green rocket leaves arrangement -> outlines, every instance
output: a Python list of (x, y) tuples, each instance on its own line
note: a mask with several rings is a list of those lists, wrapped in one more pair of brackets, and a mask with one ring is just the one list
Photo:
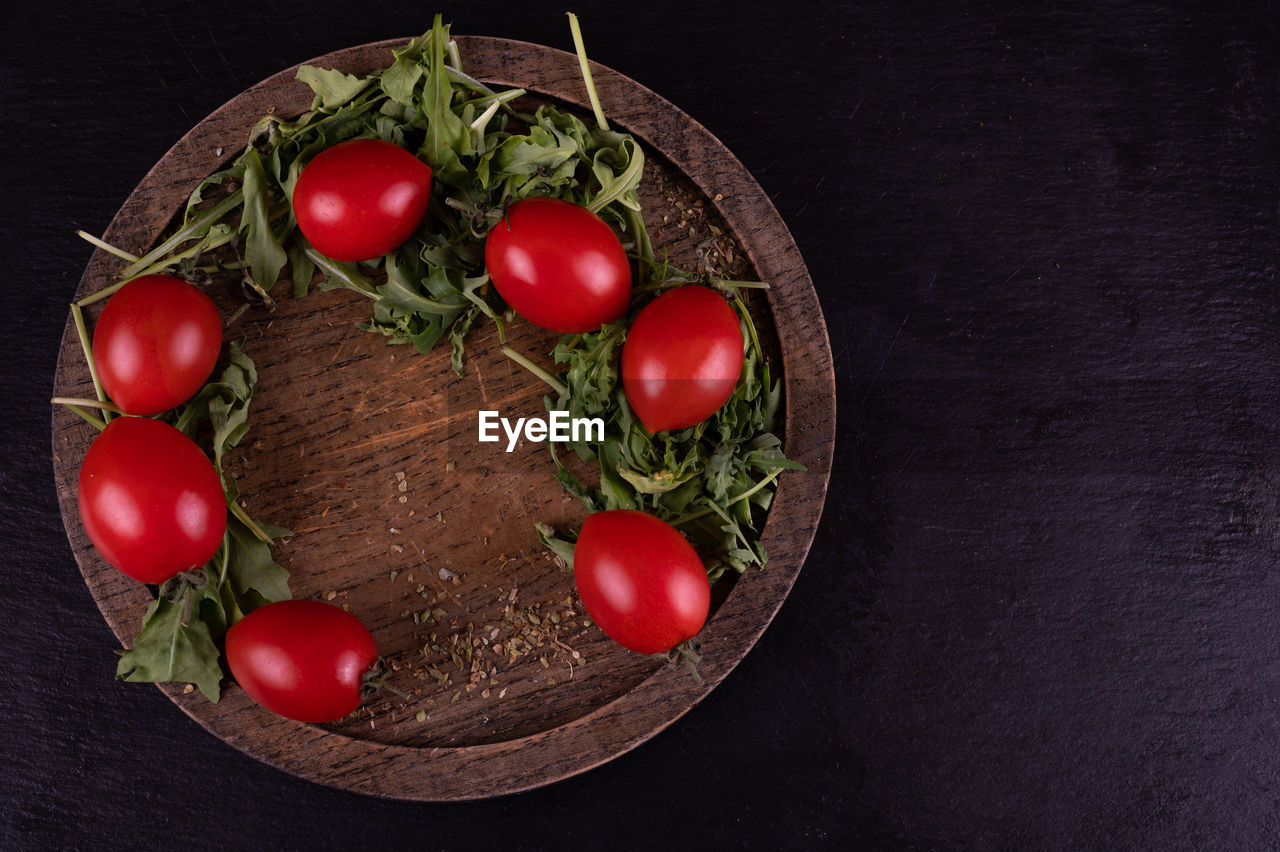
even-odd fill
[[(364, 76), (304, 65), (296, 76), (314, 91), (310, 109), (295, 119), (269, 115), (258, 122), (242, 155), (196, 187), (172, 236), (123, 271), (124, 279), (173, 267), (189, 272), (195, 257), (231, 245), (239, 259), (221, 268), (238, 270), (250, 300), (269, 301), (282, 275), (291, 280), (293, 297), (342, 287), (372, 300), (370, 319), (360, 326), (425, 353), (447, 338), (455, 371), (462, 372), (466, 336), (481, 316), (496, 322), (500, 336), (512, 316), (488, 282), (483, 255), (484, 238), (509, 205), (531, 195), (570, 200), (599, 214), (619, 231), (640, 272), (628, 317), (592, 332), (563, 337), (545, 361), (503, 350), (548, 383), (547, 407), (606, 421), (605, 440), (551, 449), (560, 483), (590, 509), (642, 508), (675, 525), (708, 557), (711, 578), (766, 563), (758, 527), (782, 471), (801, 467), (783, 456), (776, 430), (782, 390), (766, 362), (739, 283), (689, 277), (656, 258), (642, 219), (637, 191), (645, 158), (634, 137), (609, 128), (588, 73), (576, 19), (570, 19), (595, 115), (589, 121), (544, 104), (531, 113), (520, 111), (522, 89), (495, 91), (467, 74), (456, 44), (438, 16), (431, 30), (396, 52), (391, 66)], [(739, 314), (747, 349), (741, 377), (732, 398), (714, 417), (688, 429), (650, 434), (630, 411), (619, 378), (618, 360), (631, 317), (665, 288), (696, 281), (724, 291)], [(131, 680), (194, 682), (211, 700), (218, 700), (218, 639), (227, 627), (258, 604), (289, 597), (286, 573), (271, 560), (267, 542), (288, 531), (253, 523), (241, 510), (231, 518), (223, 547), (208, 566), (179, 576), (162, 587), (131, 650), (122, 653), (118, 675)], [(425, 221), (407, 243), (384, 257), (361, 263), (334, 262), (310, 246), (297, 228), (290, 201), (302, 168), (316, 153), (356, 137), (382, 139), (414, 152), (433, 169), (432, 197)], [(220, 381), (212, 383), (180, 413), (177, 426), (191, 433), (206, 419), (213, 425), (216, 466), (248, 429), (247, 412), (257, 372), (238, 344)], [(571, 565), (572, 537), (539, 525), (541, 540)], [(223, 476), (231, 507), (236, 505), (235, 483)]]

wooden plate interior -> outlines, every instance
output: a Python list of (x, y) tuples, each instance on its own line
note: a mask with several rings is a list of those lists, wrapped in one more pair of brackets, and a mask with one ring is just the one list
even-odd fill
[[(368, 313), (368, 300), (347, 292), (320, 294), (241, 312), (228, 287), (210, 289), (227, 324), (226, 340), (243, 337), (261, 375), (250, 418), (253, 431), (228, 462), (252, 514), (296, 533), (276, 550), (296, 597), (317, 597), (347, 607), (369, 626), (393, 669), (388, 681), (410, 697), (382, 697), (343, 722), (320, 726), (293, 722), (263, 711), (232, 683), (216, 705), (176, 684), (160, 688), (211, 732), (256, 758), (312, 780), (370, 794), (422, 800), (479, 798), (531, 788), (586, 770), (639, 744), (689, 710), (745, 656), (783, 602), (800, 569), (821, 513), (834, 441), (834, 379), (825, 324), (803, 261), (774, 207), (739, 162), (707, 131), (653, 92), (601, 65), (592, 71), (609, 118), (645, 142), (647, 161), (642, 201), (652, 236), (686, 269), (704, 263), (769, 282), (771, 289), (759, 307), (761, 332), (786, 385), (785, 450), (809, 470), (784, 476), (763, 535), (771, 559), (765, 570), (718, 582), (712, 615), (702, 635), (701, 684), (683, 670), (619, 648), (585, 620), (570, 577), (540, 546), (532, 530), (534, 521), (577, 527), (586, 513), (557, 483), (544, 445), (522, 445), (513, 452), (476, 440), (476, 411), (482, 407), (512, 417), (543, 414), (542, 386), (502, 354), (491, 323), (470, 335), (464, 376), (453, 375), (445, 346), (426, 357), (354, 328)], [(150, 171), (122, 207), (104, 237), (138, 254), (154, 245), (196, 183), (244, 147), (249, 129), (266, 112), (295, 116), (309, 106), (310, 92), (288, 69), (243, 93), (196, 126)], [(109, 625), (125, 645), (134, 634), (152, 593), (103, 563), (83, 533), (75, 503), (75, 477), (94, 432), (68, 412), (55, 410), (53, 418), (55, 474), (67, 533), (85, 580)], [(587, 101), (574, 56), (547, 47), (490, 38), (458, 37), (465, 68), (475, 77), (582, 110)], [(90, 396), (93, 390), (69, 319), (54, 384), (58, 396)], [(399, 41), (353, 47), (309, 63), (363, 73), (386, 65)], [(520, 321), (510, 326), (507, 344), (544, 362), (555, 336)], [(109, 285), (124, 263), (97, 251), (79, 284), (80, 296)]]

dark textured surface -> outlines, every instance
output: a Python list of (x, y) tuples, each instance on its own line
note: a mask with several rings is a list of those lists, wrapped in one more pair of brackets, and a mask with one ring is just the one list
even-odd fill
[[(718, 135), (758, 178), (792, 229), (827, 312), (840, 385), (840, 447), (823, 526), (794, 592), (757, 648), (703, 704), (645, 746), (591, 773), (533, 793), (461, 806), (382, 802), (311, 785), (252, 761), (202, 731), (152, 687), (113, 683), (112, 638), (75, 569), (55, 505), (46, 402), (66, 306), (90, 251), (71, 230), (100, 231), (138, 179), (191, 125), (231, 96), (285, 66), (342, 46), (421, 32), (430, 13), (388, 2), (322, 12), (313, 3), (69, 6), (43, 2), (9, 9), (0, 24), (3, 146), (0, 222), (10, 264), (2, 288), (3, 381), (0, 639), (5, 643), (0, 847), (164, 845), (336, 848), (364, 840), (435, 848), (709, 844), (982, 846), (1269, 847), (1280, 843), (1280, 571), (1280, 382), (1280, 281), (1280, 47), (1269, 8), (1112, 3), (974, 8), (958, 3), (729, 7), (578, 4), (592, 56), (663, 94)], [(569, 47), (566, 21), (552, 10), (476, 3), (445, 11), (457, 30)]]

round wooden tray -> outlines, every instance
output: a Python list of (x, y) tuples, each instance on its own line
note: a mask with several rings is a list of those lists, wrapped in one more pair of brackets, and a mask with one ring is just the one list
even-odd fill
[[(214, 287), (229, 339), (243, 336), (261, 374), (248, 438), (228, 461), (252, 515), (295, 531), (274, 553), (291, 574), (294, 597), (318, 597), (347, 607), (368, 625), (393, 667), (388, 680), (409, 698), (382, 697), (351, 718), (323, 727), (286, 720), (261, 709), (231, 682), (216, 705), (178, 683), (159, 686), (183, 711), (219, 737), (257, 759), (308, 779), (372, 795), (434, 801), (488, 797), (537, 787), (599, 765), (643, 742), (695, 706), (751, 649), (789, 593), (813, 538), (825, 497), (835, 433), (834, 377), (829, 341), (815, 292), (794, 242), (770, 201), (737, 159), (710, 133), (655, 93), (604, 66), (593, 65), (594, 79), (611, 122), (640, 138), (649, 157), (641, 196), (651, 233), (677, 264), (691, 265), (727, 245), (747, 273), (771, 284), (760, 330), (785, 379), (785, 452), (808, 469), (784, 474), (764, 531), (768, 567), (717, 583), (697, 683), (683, 667), (626, 652), (585, 622), (570, 577), (540, 546), (532, 530), (535, 520), (576, 527), (585, 511), (559, 489), (545, 447), (525, 444), (512, 453), (476, 439), (477, 408), (497, 409), (505, 416), (541, 415), (543, 387), (502, 355), (491, 323), (470, 335), (464, 377), (452, 374), (445, 345), (426, 357), (353, 328), (368, 315), (368, 301), (348, 292), (317, 294), (234, 315), (236, 300)], [(128, 198), (104, 235), (108, 242), (140, 254), (155, 244), (198, 181), (242, 151), (255, 120), (269, 112), (292, 117), (310, 106), (311, 90), (294, 79), (296, 68), (281, 72), (241, 94), (198, 124), (159, 161)], [(95, 431), (56, 406), (52, 421), (55, 474), (65, 527), (80, 569), (106, 620), (124, 646), (130, 643), (153, 594), (104, 563), (85, 537), (76, 506), (76, 473)], [(507, 39), (457, 37), (465, 70), (479, 79), (584, 111), (588, 100), (573, 54)], [(69, 318), (54, 382), (57, 396), (92, 396), (92, 386)], [(401, 40), (340, 50), (307, 63), (359, 73), (385, 67)], [(509, 329), (508, 343), (545, 363), (555, 336), (518, 321)], [(124, 263), (99, 250), (80, 281), (80, 296), (109, 285)], [(733, 239), (710, 242), (713, 227)]]

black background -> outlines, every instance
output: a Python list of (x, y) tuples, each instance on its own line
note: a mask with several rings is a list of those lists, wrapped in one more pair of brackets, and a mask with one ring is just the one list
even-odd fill
[[(334, 848), (363, 844), (433, 848), (798, 846), (1037, 847), (1251, 848), (1280, 845), (1280, 281), (1280, 51), (1271, 5), (867, 3), (577, 3), (591, 56), (659, 92), (709, 128), (747, 165), (791, 227), (826, 311), (839, 383), (836, 465), (822, 526), (796, 588), (756, 649), (698, 708), (641, 748), (582, 776), (526, 794), (456, 806), (381, 801), (313, 785), (247, 758), (198, 727), (151, 687), (112, 682), (114, 641), (81, 580), (63, 534), (51, 474), (48, 397), (67, 306), (91, 251), (72, 231), (101, 232), (139, 178), (189, 128), (229, 98), (280, 69), (340, 47), (423, 32), (437, 8), (405, 2), (208, 1), (200, 4), (7, 2), (0, 18), (0, 235), (3, 239), (0, 569), (0, 846)], [(456, 32), (508, 37), (572, 49), (562, 10), (534, 4), (472, 3), (440, 6)]]

